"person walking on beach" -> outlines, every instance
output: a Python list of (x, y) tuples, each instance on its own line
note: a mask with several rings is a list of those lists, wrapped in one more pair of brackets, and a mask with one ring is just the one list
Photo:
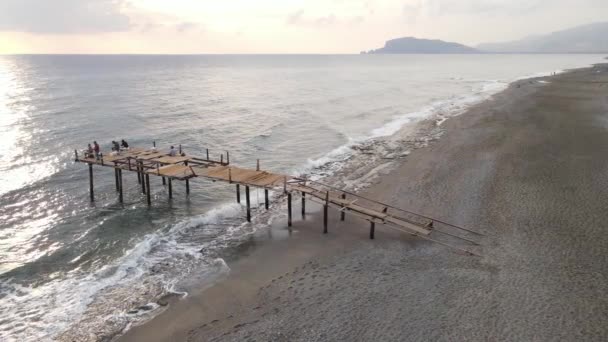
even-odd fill
[(96, 141), (94, 141), (93, 144), (94, 144), (93, 149), (95, 156), (96, 160), (99, 160), (100, 147)]

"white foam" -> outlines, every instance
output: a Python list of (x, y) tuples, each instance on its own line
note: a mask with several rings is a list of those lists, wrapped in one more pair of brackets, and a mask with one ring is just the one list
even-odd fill
[[(147, 235), (122, 257), (90, 274), (74, 272), (61, 280), (54, 280), (37, 287), (24, 287), (10, 280), (0, 283), (0, 287), (5, 295), (0, 310), (0, 321), (5, 320), (18, 322), (23, 321), (15, 318), (30, 315), (35, 321), (28, 323), (28, 330), (20, 330), (20, 326), (4, 326), (0, 333), (0, 341), (32, 341), (51, 338), (64, 331), (80, 319), (90, 305), (102, 291), (120, 284), (127, 287), (132, 284), (132, 290), (137, 292), (137, 286), (143, 275), (149, 275), (152, 267), (162, 261), (183, 258), (197, 262), (202, 258), (201, 245), (189, 245), (176, 241), (180, 234), (190, 229), (202, 226), (221, 223), (225, 219), (239, 215), (242, 208), (237, 204), (227, 204), (215, 208), (203, 215), (190, 218), (172, 226), (166, 233), (152, 234)], [(128, 316), (129, 322), (151, 316), (159, 309), (155, 306), (151, 311), (141, 315), (128, 315), (124, 312), (109, 312), (106, 314), (121, 322)], [(222, 259), (209, 260), (209, 266), (218, 272), (226, 272), (230, 270)], [(180, 292), (175, 289), (176, 279), (164, 280), (162, 276), (158, 279), (164, 281), (166, 292)]]

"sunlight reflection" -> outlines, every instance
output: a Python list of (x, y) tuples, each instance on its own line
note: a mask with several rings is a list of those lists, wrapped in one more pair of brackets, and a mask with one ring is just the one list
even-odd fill
[(32, 139), (37, 132), (29, 127), (31, 121), (30, 114), (35, 112), (36, 108), (31, 103), (30, 93), (31, 89), (27, 88), (24, 80), (27, 76), (23, 63), (19, 64), (7, 57), (0, 57), (0, 195), (23, 187), (56, 172), (58, 161), (57, 157), (42, 157), (34, 155), (35, 147)]

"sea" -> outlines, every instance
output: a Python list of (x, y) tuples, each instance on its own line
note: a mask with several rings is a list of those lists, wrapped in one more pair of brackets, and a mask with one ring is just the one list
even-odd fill
[[(187, 197), (183, 183), (175, 182), (172, 201), (168, 199), (167, 188), (155, 177), (151, 177), (152, 206), (148, 208), (135, 174), (124, 174), (124, 204), (119, 203), (111, 169), (94, 168), (96, 202), (90, 203), (88, 167), (74, 161), (74, 149), (82, 150), (93, 141), (98, 141), (103, 151), (109, 151), (111, 140), (127, 140), (131, 146), (150, 147), (155, 143), (159, 150), (180, 145), (186, 154), (204, 156), (207, 148), (214, 159), (229, 150), (231, 164), (253, 168), (259, 158), (262, 169), (323, 179), (344, 171), (344, 165), (369, 159), (360, 155), (371, 146), (384, 146), (377, 164), (395, 159), (396, 148), (403, 159), (409, 152), (382, 141), (422, 122), (433, 122), (439, 127), (445, 120), (505, 89), (513, 81), (549, 75), (602, 62), (604, 55), (481, 55), (34, 55), (0, 56), (0, 341), (84, 341), (111, 340), (134, 325), (145, 322), (165, 309), (163, 300), (169, 297), (186, 297), (191, 290), (211, 283), (230, 273), (229, 260), (259, 231), (285, 220), (280, 193), (273, 194), (273, 211), (263, 211), (263, 193), (252, 189), (254, 222), (246, 224), (244, 206), (236, 203), (234, 186), (197, 179), (190, 182), (191, 192)], [(380, 165), (373, 165), (361, 177), (369, 177)], [(344, 186), (361, 183), (352, 178)]]

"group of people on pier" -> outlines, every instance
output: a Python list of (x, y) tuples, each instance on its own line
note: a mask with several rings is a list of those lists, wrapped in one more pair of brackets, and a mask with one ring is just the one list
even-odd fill
[[(95, 157), (96, 161), (100, 159), (101, 152), (100, 147), (97, 141), (93, 141), (93, 144), (88, 143), (87, 149), (85, 155), (87, 158), (91, 158)], [(120, 143), (116, 141), (112, 141), (112, 153), (119, 155), (121, 151), (127, 150), (129, 149), (129, 145), (126, 140), (122, 139)], [(171, 146), (167, 154), (169, 156), (175, 156), (179, 155), (181, 156), (185, 156), (185, 153), (181, 149), (181, 144), (180, 146), (180, 152), (177, 151), (174, 146)]]

